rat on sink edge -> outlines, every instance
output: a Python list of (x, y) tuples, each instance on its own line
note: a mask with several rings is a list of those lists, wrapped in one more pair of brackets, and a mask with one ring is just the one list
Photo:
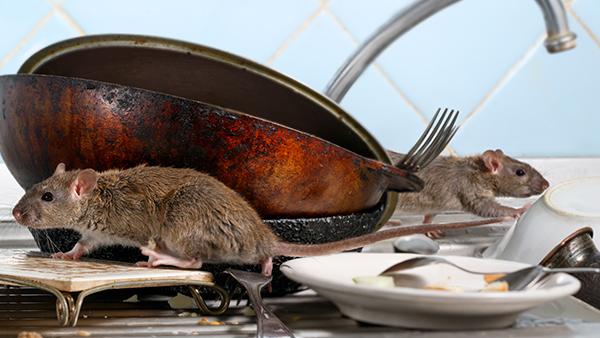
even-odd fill
[[(483, 217), (519, 216), (527, 210), (528, 206), (520, 208), (514, 208), (502, 205), (495, 201), (495, 197), (511, 197), (522, 198), (540, 194), (548, 188), (549, 184), (545, 178), (531, 166), (508, 156), (499, 150), (486, 150), (482, 155), (466, 157), (440, 156), (417, 174), (425, 183), (424, 189), (420, 192), (399, 194), (399, 199), (397, 209), (403, 211), (424, 213), (424, 223), (430, 223), (437, 213), (448, 211), (465, 211)], [(390, 152), (393, 162), (397, 163), (405, 155)]]
[(13, 214), (18, 223), (33, 228), (71, 228), (81, 233), (82, 237), (69, 252), (53, 254), (53, 258), (78, 259), (100, 245), (117, 244), (140, 247), (143, 254), (149, 257), (148, 262), (138, 262), (140, 266), (170, 265), (185, 268), (200, 268), (203, 262), (222, 263), (261, 264), (263, 274), (271, 275), (273, 256), (310, 256), (328, 254), (361, 247), (374, 242), (404, 235), (502, 222), (505, 218), (484, 219), (480, 221), (406, 227), (387, 230), (330, 243), (309, 245), (284, 242), (278, 238), (243, 197), (213, 177), (192, 169), (140, 166), (123, 170), (111, 170), (99, 173), (91, 169), (65, 171), (65, 165), (60, 163), (52, 176), (30, 188), (13, 209)]

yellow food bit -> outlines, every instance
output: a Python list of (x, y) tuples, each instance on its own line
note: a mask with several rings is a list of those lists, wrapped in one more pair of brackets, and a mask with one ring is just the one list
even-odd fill
[(501, 273), (499, 274), (488, 274), (484, 275), (484, 281), (487, 283), (491, 283), (500, 278), (504, 277), (506, 274)]
[(43, 337), (40, 333), (31, 331), (23, 331), (18, 334), (17, 338), (43, 338)]
[(91, 336), (91, 333), (87, 331), (81, 330), (77, 332), (77, 335), (82, 337), (86, 337)]
[(223, 325), (226, 323), (219, 321), (212, 321), (208, 323), (209, 325), (214, 326), (218, 326)]

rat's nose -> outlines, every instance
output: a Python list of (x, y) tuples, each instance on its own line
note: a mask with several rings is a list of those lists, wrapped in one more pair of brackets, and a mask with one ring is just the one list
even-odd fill
[(541, 180), (539, 180), (532, 185), (535, 194), (540, 194), (544, 192), (549, 186), (549, 182), (547, 180), (543, 179)]
[(544, 180), (541, 185), (542, 189), (542, 191), (545, 191), (549, 186), (549, 182), (546, 180)]

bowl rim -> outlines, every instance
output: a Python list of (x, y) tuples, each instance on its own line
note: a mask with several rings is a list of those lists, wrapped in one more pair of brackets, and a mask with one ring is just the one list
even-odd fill
[(540, 261), (539, 265), (546, 266), (554, 255), (559, 251), (569, 242), (575, 238), (579, 236), (588, 233), (593, 239), (593, 229), (590, 227), (584, 227), (579, 229), (578, 229), (564, 238), (544, 256), (544, 258)]
[(543, 200), (547, 207), (552, 211), (562, 216), (570, 217), (585, 218), (600, 218), (600, 212), (596, 213), (582, 212), (575, 212), (564, 209), (557, 205), (553, 200), (553, 195), (560, 192), (563, 189), (570, 186), (578, 185), (586, 181), (597, 181), (600, 185), (600, 176), (590, 176), (588, 177), (582, 177), (569, 180), (561, 183), (553, 187), (544, 194)]

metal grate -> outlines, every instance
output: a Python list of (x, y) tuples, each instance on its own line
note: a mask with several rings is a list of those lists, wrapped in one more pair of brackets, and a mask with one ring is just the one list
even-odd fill
[[(256, 337), (256, 328), (254, 316), (245, 303), (235, 304), (223, 315), (217, 317), (203, 316), (188, 309), (172, 309), (167, 302), (168, 297), (149, 297), (145, 301), (133, 302), (117, 301), (113, 291), (106, 292), (86, 302), (77, 327), (58, 327), (54, 311), (55, 297), (35, 289), (15, 287), (0, 287), (0, 338), (8, 337), (15, 338), (21, 331), (35, 331), (46, 337), (145, 337)], [(267, 303), (288, 326), (293, 329), (297, 337), (355, 337), (446, 338), (469, 337), (477, 338), (530, 337), (596, 337), (600, 329), (600, 323), (553, 320), (541, 320), (526, 316), (522, 316), (514, 327), (503, 330), (449, 332), (421, 331), (361, 324), (345, 317), (328, 301), (307, 291), (307, 294), (268, 299)]]

